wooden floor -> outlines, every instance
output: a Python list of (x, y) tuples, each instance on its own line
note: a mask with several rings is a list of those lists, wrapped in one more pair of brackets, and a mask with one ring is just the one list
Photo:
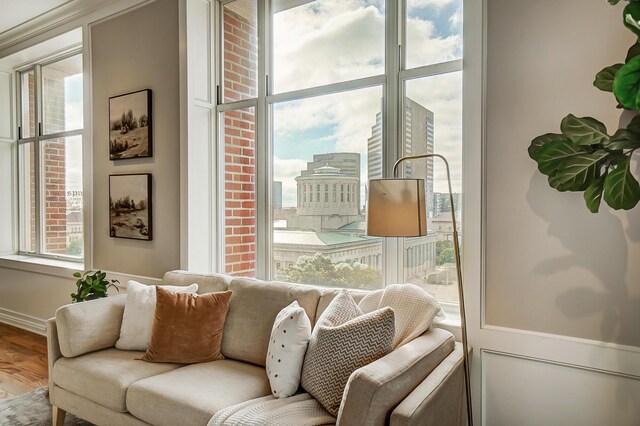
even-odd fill
[(45, 337), (24, 330), (0, 323), (0, 402), (47, 385), (48, 374), (46, 341)]

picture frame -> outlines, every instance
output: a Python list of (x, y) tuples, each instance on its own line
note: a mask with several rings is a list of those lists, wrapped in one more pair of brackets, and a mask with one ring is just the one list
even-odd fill
[(150, 88), (137, 91), (115, 96), (109, 98), (109, 157), (111, 161), (139, 158), (153, 157), (152, 104), (152, 92)]
[(109, 237), (150, 241), (153, 239), (152, 183), (152, 173), (137, 173), (135, 174), (115, 174), (109, 175)]

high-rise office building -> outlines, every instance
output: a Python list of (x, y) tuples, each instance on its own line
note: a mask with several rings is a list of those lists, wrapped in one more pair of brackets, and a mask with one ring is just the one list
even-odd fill
[[(406, 98), (404, 103), (403, 148), (403, 156), (434, 153), (434, 113), (411, 99)], [(426, 198), (429, 217), (433, 217), (433, 197), (434, 181), (433, 158), (427, 158), (404, 163), (404, 176), (425, 179)], [(376, 122), (372, 128), (372, 134), (368, 141), (368, 179), (382, 178), (382, 114), (377, 112)]]

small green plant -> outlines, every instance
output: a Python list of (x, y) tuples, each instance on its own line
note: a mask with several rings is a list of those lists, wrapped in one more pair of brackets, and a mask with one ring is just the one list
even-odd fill
[(75, 272), (72, 276), (79, 279), (76, 281), (77, 293), (71, 293), (72, 303), (79, 302), (88, 300), (92, 300), (100, 298), (107, 297), (108, 288), (113, 287), (119, 292), (118, 288), (115, 284), (120, 282), (117, 280), (106, 280), (106, 274), (100, 270), (96, 271), (87, 271), (83, 273)]
[[(588, 209), (593, 213), (598, 212), (602, 199), (612, 208), (616, 210), (634, 208), (640, 200), (640, 185), (631, 172), (631, 158), (636, 150), (640, 148), (640, 115), (636, 115), (625, 128), (618, 129), (613, 135), (609, 135), (603, 123), (591, 117), (579, 117), (569, 114), (561, 122), (561, 133), (548, 133), (534, 138), (528, 150), (530, 158), (537, 162), (539, 171), (548, 177), (549, 185), (559, 191), (584, 191), (584, 198)], [(640, 111), (640, 40), (629, 48), (624, 64), (620, 63), (606, 67), (597, 73), (593, 85), (600, 90), (613, 93), (619, 108), (636, 112)], [(628, 0), (629, 4), (623, 10), (623, 24), (640, 38), (640, 3), (636, 0)], [(607, 0), (612, 5), (616, 5), (621, 0)]]

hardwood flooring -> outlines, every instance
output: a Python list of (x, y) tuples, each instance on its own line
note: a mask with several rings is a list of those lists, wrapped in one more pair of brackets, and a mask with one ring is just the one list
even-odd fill
[(48, 374), (46, 338), (42, 336), (8, 325), (0, 323), (0, 402), (47, 385), (48, 381)]

